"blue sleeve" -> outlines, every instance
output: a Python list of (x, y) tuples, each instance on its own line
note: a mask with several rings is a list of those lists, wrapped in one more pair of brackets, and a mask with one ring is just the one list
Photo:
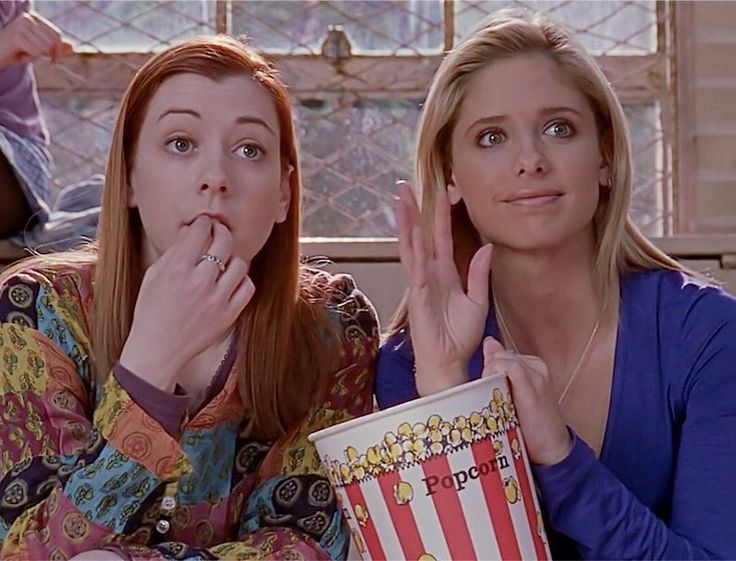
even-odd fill
[(418, 398), (415, 380), (414, 369), (414, 359), (409, 335), (407, 329), (403, 329), (386, 340), (380, 349), (377, 364), (374, 390), (379, 407), (383, 409)]
[[(567, 458), (553, 466), (535, 466), (534, 472), (552, 527), (576, 541), (583, 558), (610, 559), (679, 559), (736, 558), (736, 535), (734, 531), (736, 494), (736, 319), (732, 301), (728, 318), (714, 321), (713, 316), (724, 317), (723, 310), (708, 309), (709, 319), (700, 311), (688, 310), (688, 329), (671, 342), (669, 369), (684, 371), (676, 399), (683, 402), (682, 420), (674, 426), (673, 434), (661, 436), (678, 442), (668, 511), (660, 519), (634, 496), (594, 455), (583, 441), (575, 437), (573, 449)], [(646, 477), (646, 450), (641, 450), (642, 477)]]

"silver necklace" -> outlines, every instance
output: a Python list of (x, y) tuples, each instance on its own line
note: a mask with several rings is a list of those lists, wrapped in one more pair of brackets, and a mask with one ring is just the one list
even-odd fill
[[(586, 344), (565, 386), (558, 399), (558, 404), (562, 403), (568, 393), (581, 370), (582, 365), (583, 365), (598, 331), (603, 317), (604, 306), (601, 311), (595, 324), (589, 336)], [(507, 337), (513, 351), (517, 353), (519, 352), (518, 348), (506, 323), (498, 303), (495, 291), (492, 291), (494, 309), (503, 338)]]

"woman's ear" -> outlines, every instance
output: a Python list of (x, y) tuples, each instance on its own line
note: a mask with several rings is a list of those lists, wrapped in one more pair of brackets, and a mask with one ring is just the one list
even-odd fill
[(608, 134), (604, 134), (600, 141), (600, 151), (601, 155), (599, 169), (598, 183), (602, 191), (609, 192), (611, 189), (613, 181), (613, 167), (611, 162), (613, 161), (613, 141), (610, 132)]
[(462, 200), (462, 196), (460, 192), (455, 185), (454, 174), (452, 174), (450, 180), (446, 186), (448, 194), (448, 198), (451, 205), (455, 205)]
[(601, 167), (599, 171), (599, 175), (598, 182), (601, 189), (607, 192), (611, 191), (612, 185), (612, 176), (610, 166), (606, 163), (602, 161)]
[(137, 202), (136, 191), (132, 186), (129, 181), (126, 188), (127, 190), (127, 205), (129, 209), (137, 208)]
[(282, 172), (279, 190), (279, 197), (275, 221), (277, 223), (283, 223), (286, 219), (289, 210), (291, 198), (291, 185), (290, 180), (294, 170), (293, 165), (289, 164), (287, 168)]

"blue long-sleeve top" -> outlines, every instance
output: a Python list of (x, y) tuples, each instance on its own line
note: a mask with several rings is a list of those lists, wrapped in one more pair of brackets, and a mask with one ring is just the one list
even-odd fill
[[(557, 465), (532, 467), (546, 515), (550, 545), (555, 558), (576, 556), (592, 559), (657, 559), (736, 558), (736, 299), (722, 290), (673, 271), (653, 270), (622, 275), (619, 320), (608, 420), (600, 458), (575, 434), (571, 453)], [(418, 397), (413, 370), (413, 353), (406, 329), (387, 339), (379, 355), (375, 391), (382, 409)], [(479, 346), (469, 362), (469, 380), (478, 379), (482, 370), (482, 352)], [(483, 333), (497, 337), (496, 317), (491, 309)]]

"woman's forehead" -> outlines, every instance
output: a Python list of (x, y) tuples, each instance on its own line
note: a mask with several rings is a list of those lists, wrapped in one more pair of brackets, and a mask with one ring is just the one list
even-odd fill
[(163, 81), (152, 97), (149, 104), (147, 118), (157, 120), (172, 110), (180, 110), (191, 111), (203, 117), (207, 115), (230, 114), (235, 116), (239, 114), (246, 115), (254, 114), (273, 124), (278, 122), (275, 106), (271, 97), (267, 90), (247, 73), (230, 75), (222, 78), (214, 79), (195, 73), (184, 73), (174, 75)]
[(521, 55), (494, 61), (478, 71), (468, 82), (460, 114), (469, 113), (487, 112), (494, 115), (506, 115), (521, 111), (543, 111), (549, 108), (560, 107), (570, 107), (582, 113), (592, 113), (588, 99), (565, 69), (550, 57), (541, 55)]

